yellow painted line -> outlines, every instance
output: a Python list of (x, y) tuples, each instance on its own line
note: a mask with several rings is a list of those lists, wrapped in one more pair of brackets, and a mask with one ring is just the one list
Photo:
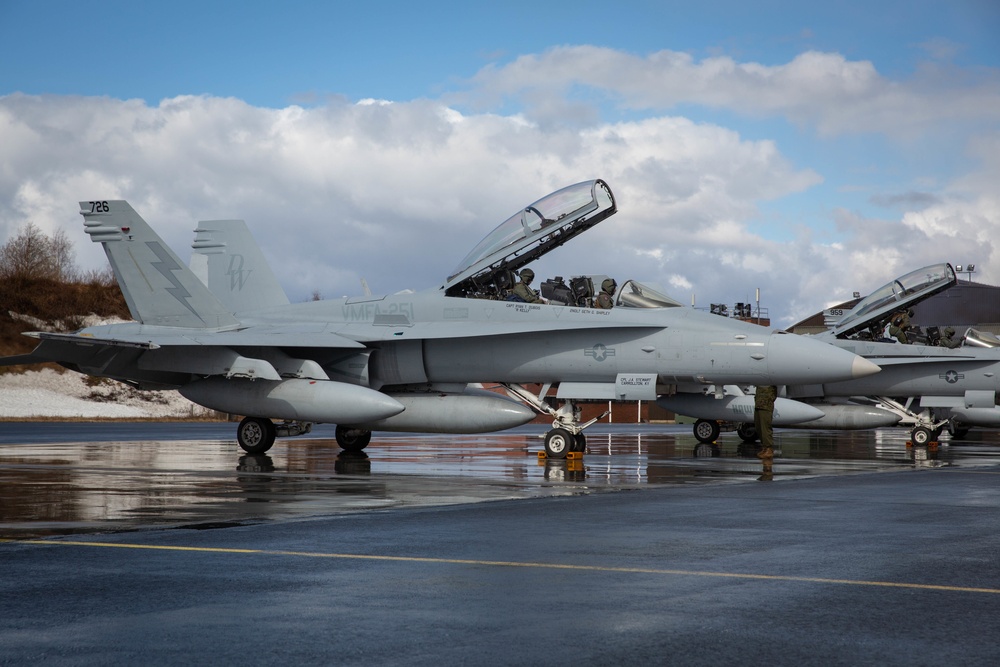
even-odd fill
[(0, 543), (26, 544), (48, 546), (71, 546), (230, 554), (247, 554), (355, 560), (465, 565), (617, 573), (726, 578), (735, 579), (847, 585), (949, 592), (999, 594), (1000, 589), (912, 583), (756, 574), (670, 569), (581, 565), (554, 563), (441, 558), (295, 551), (182, 546), (178, 545), (152, 545), (102, 542), (33, 540), (8, 540), (0, 539)]

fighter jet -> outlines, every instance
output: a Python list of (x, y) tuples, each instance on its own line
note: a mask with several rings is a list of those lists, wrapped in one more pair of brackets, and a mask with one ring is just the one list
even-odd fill
[[(825, 341), (839, 348), (858, 354), (883, 368), (876, 377), (819, 384), (787, 385), (775, 406), (775, 425), (814, 429), (863, 429), (901, 425), (911, 428), (911, 440), (919, 445), (937, 439), (945, 427), (956, 437), (963, 437), (970, 427), (1000, 427), (1000, 407), (996, 406), (1000, 383), (1000, 339), (990, 333), (968, 328), (962, 337), (962, 345), (956, 348), (941, 347), (938, 327), (909, 332), (906, 345), (884, 334), (894, 316), (957, 284), (956, 273), (949, 263), (927, 266), (890, 281), (846, 311), (838, 310), (827, 312), (832, 328), (809, 338)], [(744, 441), (752, 442), (757, 438), (753, 428), (753, 397), (746, 387), (732, 386), (722, 387), (722, 396), (717, 400), (712, 392), (690, 391), (661, 399), (659, 404), (699, 419), (694, 428), (696, 437), (705, 442), (713, 442), (719, 435), (718, 419), (738, 422), (737, 432)], [(789, 419), (786, 415), (802, 416), (809, 409), (817, 411), (816, 417), (802, 420)]]
[[(0, 359), (0, 365), (53, 361), (85, 374), (119, 380), (140, 389), (175, 389), (195, 403), (219, 411), (247, 416), (236, 428), (238, 444), (249, 453), (266, 453), (277, 437), (306, 433), (313, 423), (333, 423), (340, 447), (357, 452), (369, 444), (373, 430), (466, 433), (496, 431), (525, 423), (541, 413), (554, 419), (545, 439), (545, 451), (554, 458), (585, 447), (584, 429), (595, 421), (580, 423), (577, 399), (652, 400), (682, 384), (815, 384), (861, 378), (879, 371), (878, 365), (826, 343), (715, 316), (684, 306), (644, 284), (627, 280), (618, 291), (611, 310), (566, 303), (529, 303), (507, 300), (517, 270), (617, 213), (615, 197), (604, 180), (592, 180), (563, 188), (517, 211), (482, 240), (437, 289), (290, 304), (260, 253), (237, 239), (237, 252), (227, 248), (227, 224), (202, 223), (197, 232), (193, 265), (221, 299), (173, 252), (127, 202), (97, 199), (79, 203), (86, 234), (103, 246), (135, 322), (88, 327), (73, 333), (30, 333), (41, 341), (32, 353)], [(475, 388), (483, 382), (502, 383), (516, 399)], [(555, 386), (559, 408), (550, 404), (549, 392)], [(526, 384), (541, 384), (537, 395)]]

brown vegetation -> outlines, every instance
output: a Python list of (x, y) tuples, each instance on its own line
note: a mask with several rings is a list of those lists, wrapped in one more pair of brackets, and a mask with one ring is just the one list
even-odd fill
[[(0, 248), (0, 356), (28, 353), (38, 342), (21, 334), (26, 331), (44, 330), (57, 331), (73, 331), (82, 327), (82, 318), (91, 315), (129, 319), (129, 311), (110, 269), (83, 275), (73, 265), (72, 250), (61, 233), (48, 237), (30, 223)], [(0, 367), (0, 372), (23, 369), (23, 367)]]

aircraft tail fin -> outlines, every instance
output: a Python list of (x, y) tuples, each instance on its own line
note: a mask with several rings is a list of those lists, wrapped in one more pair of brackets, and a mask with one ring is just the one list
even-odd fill
[(143, 324), (191, 328), (223, 328), (237, 326), (239, 322), (176, 255), (126, 201), (80, 201), (80, 212), (84, 218), (85, 230), (94, 242), (102, 243), (133, 318)]
[(191, 268), (212, 293), (229, 309), (235, 313), (254, 311), (275, 306), (288, 305), (289, 301), (259, 246), (253, 238), (245, 222), (240, 220), (199, 221), (192, 249)]

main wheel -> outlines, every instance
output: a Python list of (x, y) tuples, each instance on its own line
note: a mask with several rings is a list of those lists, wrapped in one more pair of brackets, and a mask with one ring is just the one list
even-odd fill
[(360, 452), (370, 443), (371, 437), (371, 431), (364, 429), (354, 428), (337, 425), (335, 432), (335, 438), (342, 449), (349, 452)]
[(545, 449), (548, 457), (558, 459), (565, 458), (567, 453), (570, 452), (575, 444), (575, 437), (567, 430), (560, 428), (554, 428), (547, 433), (545, 437)]
[(744, 443), (753, 443), (757, 441), (758, 435), (754, 424), (748, 423), (741, 423), (736, 427), (737, 434)]
[(694, 436), (701, 442), (709, 444), (714, 442), (718, 439), (721, 429), (717, 421), (700, 419), (694, 424), (693, 430)]
[(253, 417), (245, 417), (237, 427), (237, 438), (239, 446), (249, 454), (263, 454), (271, 448), (276, 438), (276, 429), (273, 422), (269, 419)]
[(932, 431), (925, 427), (915, 427), (911, 433), (911, 440), (916, 445), (924, 445), (932, 440)]

